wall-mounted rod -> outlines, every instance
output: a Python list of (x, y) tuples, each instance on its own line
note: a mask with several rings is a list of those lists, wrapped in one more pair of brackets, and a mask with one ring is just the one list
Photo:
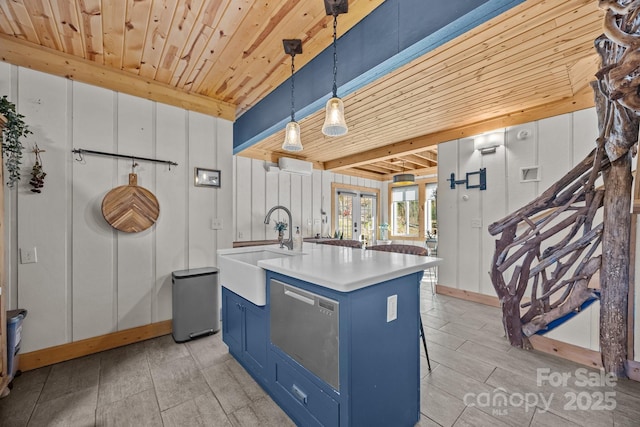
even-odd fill
[(130, 155), (126, 155), (114, 153), (110, 153), (98, 151), (83, 149), (73, 149), (71, 153), (78, 154), (82, 157), (83, 154), (87, 154), (107, 156), (126, 159), (144, 161), (167, 164), (171, 166), (177, 166), (178, 163), (166, 160), (162, 160), (142, 157)]

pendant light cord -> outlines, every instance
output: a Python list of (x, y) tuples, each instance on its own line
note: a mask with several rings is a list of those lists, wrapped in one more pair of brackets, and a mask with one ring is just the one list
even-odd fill
[(295, 53), (292, 53), (291, 56), (291, 121), (295, 123), (295, 119), (294, 90), (295, 86), (294, 75), (295, 68), (294, 65), (294, 61)]
[(337, 13), (334, 13), (333, 18), (334, 16), (333, 27), (333, 57), (334, 61), (333, 74), (333, 97), (337, 99), (337, 83), (336, 79), (337, 73), (337, 41), (336, 43), (337, 37)]

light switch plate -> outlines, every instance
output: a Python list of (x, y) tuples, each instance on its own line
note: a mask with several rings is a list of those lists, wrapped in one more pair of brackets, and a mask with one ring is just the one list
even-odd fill
[(397, 294), (395, 295), (388, 296), (387, 301), (387, 322), (390, 322), (397, 319)]

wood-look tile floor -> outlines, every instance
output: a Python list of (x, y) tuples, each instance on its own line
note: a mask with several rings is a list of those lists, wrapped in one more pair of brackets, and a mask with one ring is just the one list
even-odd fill
[[(15, 379), (13, 389), (8, 397), (0, 400), (0, 426), (252, 426), (293, 426), (292, 422), (229, 354), (219, 334), (183, 344), (176, 344), (170, 335), (24, 373)], [(536, 352), (528, 352), (510, 347), (503, 336), (500, 310), (441, 295), (432, 295), (430, 284), (423, 282), (421, 296), (421, 309), (432, 369), (430, 373), (423, 353), (421, 359), (421, 418), (417, 426), (640, 426), (640, 383), (621, 379), (613, 386), (604, 386), (596, 370), (582, 371), (582, 366)]]

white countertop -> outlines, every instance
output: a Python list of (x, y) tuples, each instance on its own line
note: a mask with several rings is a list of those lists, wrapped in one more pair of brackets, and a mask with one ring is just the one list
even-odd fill
[[(341, 292), (349, 292), (388, 280), (427, 269), (440, 263), (440, 258), (411, 255), (405, 254), (310, 243), (304, 243), (302, 252), (283, 250), (289, 254), (296, 255), (256, 261), (258, 266), (266, 270), (279, 273)], [(247, 252), (252, 250), (261, 251), (265, 249), (281, 251), (277, 245), (260, 246), (218, 250), (219, 255)]]

